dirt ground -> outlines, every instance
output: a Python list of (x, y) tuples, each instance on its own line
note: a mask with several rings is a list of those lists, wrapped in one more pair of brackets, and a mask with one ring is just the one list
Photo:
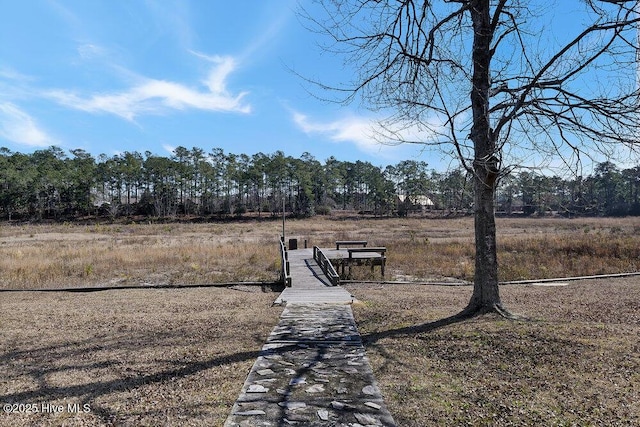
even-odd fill
[(11, 405), (0, 414), (0, 426), (15, 426), (200, 425), (205, 426), (222, 425), (262, 345), (280, 315), (281, 307), (270, 307), (276, 294), (253, 291), (211, 288), (182, 290), (120, 290), (86, 293), (61, 293), (19, 292), (2, 294), (0, 321), (0, 403)]
[(640, 425), (640, 277), (622, 279), (571, 282), (566, 286), (533, 286), (513, 285), (500, 288), (503, 302), (510, 310), (528, 317), (527, 321), (509, 321), (493, 316), (484, 316), (463, 322), (450, 324), (442, 320), (458, 312), (468, 301), (472, 289), (465, 287), (390, 287), (352, 286), (349, 290), (364, 302), (354, 306), (355, 316), (376, 376), (380, 384), (388, 406), (399, 426), (439, 426), (462, 425), (485, 426), (543, 425), (548, 426), (625, 426)]
[[(472, 288), (404, 285), (349, 285), (349, 290), (361, 300), (354, 305), (355, 316), (377, 379), (390, 409), (399, 426), (456, 425), (498, 426), (517, 425), (639, 425), (640, 413), (640, 278), (575, 282), (560, 287), (506, 286), (502, 288), (503, 301), (509, 309), (531, 318), (527, 321), (510, 321), (488, 316), (450, 325), (442, 321), (464, 307)], [(222, 425), (264, 341), (280, 315), (281, 308), (270, 306), (277, 294), (250, 291), (256, 288), (206, 289), (115, 290), (89, 293), (10, 292), (1, 294), (0, 335), (0, 403), (12, 405), (0, 415), (1, 426)]]

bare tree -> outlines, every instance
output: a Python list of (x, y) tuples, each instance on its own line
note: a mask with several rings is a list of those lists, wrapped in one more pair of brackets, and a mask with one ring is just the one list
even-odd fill
[(570, 165), (595, 152), (609, 156), (622, 145), (633, 149), (640, 136), (638, 45), (639, 1), (575, 0), (571, 2), (582, 25), (577, 31), (554, 26), (555, 12), (553, 2), (526, 0), (318, 0), (319, 8), (302, 12), (315, 30), (331, 37), (324, 49), (344, 55), (355, 71), (354, 80), (344, 86), (325, 83), (323, 87), (341, 93), (340, 100), (348, 103), (358, 98), (369, 107), (387, 114), (382, 122), (381, 136), (387, 141), (424, 144), (440, 148), (455, 156), (474, 177), (476, 250), (474, 291), (468, 306), (462, 313), (468, 315), (494, 311), (508, 316), (499, 296), (494, 199), (497, 182), (520, 164), (556, 157)]

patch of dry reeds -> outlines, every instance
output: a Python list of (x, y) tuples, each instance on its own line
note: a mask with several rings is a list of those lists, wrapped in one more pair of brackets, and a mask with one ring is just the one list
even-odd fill
[(564, 235), (547, 235), (523, 238), (517, 238), (511, 237), (503, 239), (500, 244), (499, 258), (503, 280), (515, 280), (594, 275), (618, 273), (636, 272), (640, 271), (640, 238), (636, 235), (589, 233), (579, 233), (570, 236)]
[[(590, 234), (578, 233), (574, 235), (539, 234), (522, 237), (510, 235), (498, 239), (499, 276), (501, 281), (525, 280), (635, 272), (640, 271), (640, 236), (632, 235), (620, 235)], [(403, 274), (416, 280), (441, 277), (451, 277), (472, 282), (475, 268), (474, 245), (472, 241), (430, 242), (427, 240), (418, 242), (398, 242), (389, 246), (388, 263), (396, 274)]]
[[(498, 222), (498, 253), (500, 281), (507, 281), (634, 272), (640, 271), (640, 237), (637, 218), (622, 219), (582, 219), (578, 220), (536, 219), (522, 220), (504, 219)], [(418, 281), (448, 277), (472, 282), (475, 268), (475, 250), (470, 221), (465, 228), (446, 230), (432, 230), (415, 228), (400, 234), (388, 244), (388, 265), (393, 274)]]
[(279, 255), (276, 250), (269, 250), (269, 245), (277, 250), (277, 234), (265, 242), (260, 234), (253, 234), (253, 227), (239, 226), (225, 228), (213, 226), (179, 225), (151, 226), (138, 225), (125, 227), (119, 226), (97, 226), (92, 228), (68, 226), (66, 230), (52, 229), (28, 229), (21, 234), (15, 230), (6, 230), (0, 241), (0, 286), (14, 289), (37, 288), (51, 288), (71, 286), (108, 286), (150, 284), (200, 284), (251, 281), (275, 281), (278, 277), (280, 265)]
[[(240, 222), (192, 224), (125, 224), (0, 226), (0, 288), (26, 289), (77, 286), (105, 286), (157, 284), (200, 284), (251, 281), (278, 281), (280, 266), (278, 239), (283, 225), (277, 220)], [(501, 281), (640, 271), (640, 218), (604, 219), (523, 219), (499, 218), (498, 223), (498, 254)], [(329, 216), (302, 220), (286, 220), (286, 238), (298, 238), (298, 246), (334, 247), (336, 240), (367, 240), (370, 246), (387, 246), (387, 280), (404, 280), (425, 281), (452, 278), (471, 281), (474, 273), (473, 218), (437, 219), (406, 218), (384, 219), (344, 219)], [(379, 269), (353, 268), (353, 280), (380, 280)]]

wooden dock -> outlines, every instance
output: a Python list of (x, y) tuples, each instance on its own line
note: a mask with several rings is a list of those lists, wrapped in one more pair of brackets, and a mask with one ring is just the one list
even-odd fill
[(274, 303), (278, 304), (303, 303), (318, 303), (347, 304), (353, 302), (352, 295), (343, 288), (338, 286), (334, 286), (324, 273), (313, 257), (313, 249), (297, 249), (299, 250), (288, 251), (291, 279), (291, 287), (286, 287)]
[[(312, 426), (361, 425), (392, 426), (396, 425), (385, 404), (372, 372), (350, 307), (354, 297), (342, 287), (334, 285), (314, 259), (313, 248), (288, 251), (290, 283), (274, 302), (285, 306), (278, 325), (274, 328), (249, 374), (226, 422), (224, 427), (297, 425)], [(330, 256), (348, 255), (345, 251)]]
[(385, 274), (386, 256), (386, 247), (364, 247), (340, 249), (338, 243), (335, 249), (324, 249), (322, 250), (328, 258), (337, 264), (340, 273), (342, 277), (351, 277), (351, 270), (352, 266), (366, 264), (370, 265), (373, 272), (375, 266), (379, 266), (381, 270), (381, 275), (384, 279)]

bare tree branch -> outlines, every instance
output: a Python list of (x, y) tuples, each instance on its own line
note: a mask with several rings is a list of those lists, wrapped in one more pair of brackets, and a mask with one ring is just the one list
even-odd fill
[(489, 310), (505, 313), (498, 295), (494, 203), (496, 183), (518, 165), (517, 154), (528, 150), (560, 157), (569, 168), (571, 161), (599, 152), (609, 155), (617, 145), (640, 146), (640, 51), (638, 29), (640, 25), (640, 0), (585, 0), (575, 3), (592, 22), (563, 42), (561, 34), (544, 42), (544, 24), (553, 20), (551, 7), (544, 9), (542, 0), (318, 0), (327, 14), (324, 18), (306, 16), (322, 32), (331, 35), (333, 52), (346, 55), (355, 72), (355, 81), (350, 85), (341, 84), (337, 89), (350, 102), (358, 97), (373, 110), (388, 113), (378, 137), (383, 141), (421, 143), (428, 147), (448, 149), (475, 178), (476, 276), (473, 296), (466, 312)]

